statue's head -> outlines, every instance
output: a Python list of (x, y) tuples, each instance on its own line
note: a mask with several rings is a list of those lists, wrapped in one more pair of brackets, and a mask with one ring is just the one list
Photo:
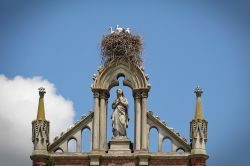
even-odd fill
[(119, 88), (118, 90), (117, 88), (117, 97), (122, 96), (124, 96), (123, 91), (123, 90)]

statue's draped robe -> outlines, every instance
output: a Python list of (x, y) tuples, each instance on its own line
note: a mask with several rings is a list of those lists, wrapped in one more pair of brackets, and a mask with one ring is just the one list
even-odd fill
[(112, 123), (113, 133), (115, 137), (120, 136), (126, 136), (126, 129), (128, 125), (128, 102), (126, 98), (124, 97), (120, 97), (118, 100), (118, 98), (113, 102), (112, 106), (114, 110), (112, 114)]

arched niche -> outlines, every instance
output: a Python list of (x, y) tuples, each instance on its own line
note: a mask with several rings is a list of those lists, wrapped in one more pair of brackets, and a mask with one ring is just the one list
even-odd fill
[(117, 97), (117, 89), (122, 89), (125, 97), (128, 101), (129, 105), (128, 110), (128, 114), (129, 120), (127, 130), (126, 128), (127, 136), (128, 138), (133, 141), (134, 139), (134, 124), (135, 119), (134, 106), (134, 102), (133, 93), (130, 87), (126, 86), (123, 86), (123, 82), (124, 78), (125, 77), (121, 76), (117, 79), (119, 80), (119, 85), (114, 87), (110, 89), (109, 93), (110, 93), (107, 106), (108, 106), (107, 111), (107, 139), (108, 141), (112, 139), (113, 135), (112, 128), (112, 119), (111, 119), (113, 111), (112, 104), (116, 99)]
[(150, 126), (149, 133), (149, 141), (148, 139), (149, 143), (149, 151), (152, 152), (157, 152), (159, 151), (158, 147), (159, 141), (158, 143), (159, 132), (157, 127), (152, 126), (151, 128)]
[(172, 152), (173, 150), (172, 145), (172, 141), (173, 143), (172, 139), (171, 139), (168, 137), (164, 137), (162, 141), (162, 145), (163, 147), (162, 148), (162, 152)]
[(94, 100), (94, 129), (92, 138), (93, 150), (105, 150), (107, 143), (107, 107), (110, 89), (114, 87), (119, 85), (119, 77), (124, 76), (123, 85), (131, 88), (133, 93), (134, 100), (135, 122), (134, 128), (135, 132), (134, 141), (134, 150), (148, 150), (148, 145), (147, 147), (148, 139), (146, 136), (142, 137), (141, 134), (142, 133), (148, 134), (147, 128), (146, 123), (147, 125), (147, 110), (146, 106), (148, 93), (150, 89), (150, 85), (148, 82), (148, 76), (144, 72), (144, 68), (133, 64), (122, 61), (118, 62), (114, 62), (99, 68), (98, 73), (93, 76), (94, 83), (91, 86), (93, 92)]
[(77, 139), (74, 137), (70, 137), (72, 138), (68, 139), (68, 144), (67, 142), (68, 149), (67, 147), (68, 151), (69, 152), (76, 152), (77, 150)]
[(81, 132), (81, 136), (82, 140), (81, 138), (82, 143), (81, 146), (82, 144), (81, 151), (84, 153), (89, 152), (90, 150), (90, 141), (91, 143), (90, 138), (91, 140), (90, 135), (90, 128), (88, 127), (84, 127)]

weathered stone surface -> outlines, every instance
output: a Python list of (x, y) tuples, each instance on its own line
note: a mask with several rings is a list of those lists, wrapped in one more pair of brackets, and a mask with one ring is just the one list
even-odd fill
[(110, 149), (108, 151), (109, 154), (114, 154), (115, 152), (115, 154), (119, 153), (120, 154), (124, 154), (131, 153), (131, 141), (126, 137), (115, 137), (110, 140), (112, 141), (109, 141), (110, 147)]
[(149, 165), (152, 166), (188, 166), (190, 165), (189, 162), (190, 164), (189, 160), (169, 160), (157, 159), (153, 159), (149, 161)]
[[(178, 133), (171, 128), (163, 121), (161, 121), (159, 116), (155, 116), (152, 112), (148, 112), (147, 106), (148, 94), (151, 86), (148, 82), (148, 77), (145, 73), (143, 67), (136, 66), (132, 64), (123, 61), (120, 63), (112, 63), (99, 69), (97, 74), (94, 77), (94, 82), (91, 87), (94, 99), (94, 106), (93, 111), (86, 116), (84, 116), (66, 131), (62, 133), (49, 145), (49, 125), (43, 116), (39, 116), (33, 124), (33, 135), (34, 149), (31, 158), (33, 161), (33, 166), (43, 166), (47, 165), (62, 166), (114, 166), (118, 165), (127, 166), (144, 166), (148, 165), (153, 166), (206, 166), (206, 161), (208, 157), (205, 150), (205, 144), (207, 140), (207, 122), (202, 117), (200, 113), (191, 125), (191, 145)], [(120, 84), (118, 78), (124, 76), (123, 85), (130, 87), (132, 89), (134, 100), (134, 107), (128, 111), (134, 110), (135, 114), (135, 120), (134, 129), (135, 133), (133, 143), (127, 138), (125, 132), (119, 132), (122, 134), (114, 134), (114, 137), (107, 144), (107, 123), (108, 101), (110, 89)], [(153, 153), (149, 152), (149, 134), (151, 128), (156, 128), (158, 132), (158, 146), (158, 152)], [(84, 144), (82, 138), (82, 131), (89, 128), (90, 134), (90, 152), (86, 153), (82, 151), (82, 144)], [(170, 152), (163, 152), (162, 143), (167, 138), (171, 143), (171, 148)], [(76, 141), (76, 152), (69, 152), (68, 143), (72, 138)], [(200, 139), (202, 140), (201, 144), (198, 144)], [(117, 116), (119, 120), (124, 119)], [(38, 114), (43, 115), (43, 113)]]
[(138, 161), (137, 160), (125, 159), (115, 160), (117, 159), (104, 159), (106, 160), (102, 160), (100, 165), (103, 166), (115, 166), (119, 165), (124, 166), (136, 166), (138, 165)]
[(90, 165), (90, 161), (88, 160), (81, 160), (77, 159), (79, 160), (75, 159), (73, 160), (65, 159), (60, 159), (62, 160), (58, 160), (54, 161), (54, 166), (88, 166)]

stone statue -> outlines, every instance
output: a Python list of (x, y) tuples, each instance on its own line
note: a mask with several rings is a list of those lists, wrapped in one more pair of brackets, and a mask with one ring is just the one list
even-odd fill
[(114, 110), (112, 114), (111, 120), (112, 118), (112, 123), (113, 133), (114, 137), (122, 137), (126, 136), (126, 129), (128, 126), (128, 120), (129, 122), (128, 113), (128, 100), (124, 97), (123, 90), (121, 89), (117, 89), (117, 96), (116, 100), (112, 103), (112, 107)]

